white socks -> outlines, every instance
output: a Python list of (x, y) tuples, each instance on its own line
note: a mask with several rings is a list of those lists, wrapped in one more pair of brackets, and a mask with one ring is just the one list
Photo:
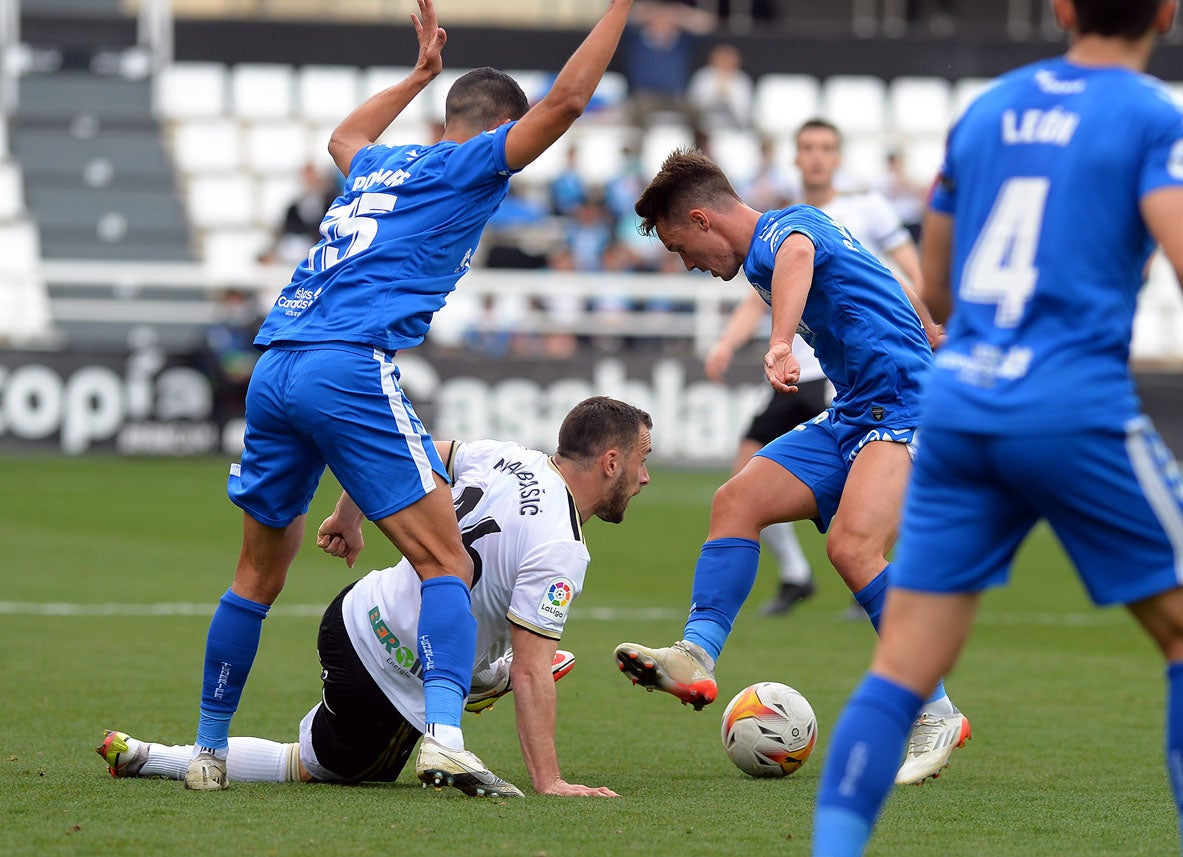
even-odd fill
[(769, 525), (760, 532), (760, 540), (769, 548), (779, 565), (779, 578), (781, 583), (803, 585), (809, 582), (812, 576), (811, 568), (795, 534), (792, 523), (786, 522)]
[[(231, 737), (229, 741), (229, 750), (227, 758), (227, 779), (236, 782), (282, 782), (299, 781), (299, 759), (298, 744), (285, 744), (255, 737)], [(193, 745), (165, 745), (153, 743), (148, 746), (148, 758), (137, 776), (161, 776), (173, 779), (184, 779), (194, 750)]]
[(426, 727), (425, 735), (432, 738), (438, 744), (448, 749), (459, 751), (464, 750), (464, 740), (461, 728), (443, 724), (429, 723)]

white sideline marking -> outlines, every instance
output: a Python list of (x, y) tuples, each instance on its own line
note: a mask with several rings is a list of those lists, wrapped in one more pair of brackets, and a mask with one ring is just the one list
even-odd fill
[[(71, 616), (92, 617), (109, 616), (132, 617), (167, 616), (213, 616), (214, 603), (161, 603), (139, 604), (116, 603), (90, 604), (55, 602), (14, 602), (0, 601), (0, 615), (29, 616)], [(977, 619), (978, 624), (1082, 627), (1123, 624), (1129, 621), (1122, 611), (1098, 611), (1084, 613), (1057, 613), (983, 612)], [(686, 610), (660, 607), (642, 608), (591, 607), (580, 610), (577, 605), (575, 614), (580, 620), (609, 621), (658, 621), (684, 619)], [(321, 617), (326, 605), (312, 604), (275, 605), (267, 615), (285, 617)]]

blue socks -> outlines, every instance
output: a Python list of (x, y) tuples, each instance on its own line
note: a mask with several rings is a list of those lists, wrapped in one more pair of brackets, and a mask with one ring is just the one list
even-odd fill
[(244, 598), (228, 589), (221, 598), (210, 623), (206, 646), (200, 714), (196, 744), (216, 750), (228, 747), (228, 730), (256, 655), (261, 635), (261, 627), (270, 607)]
[(1183, 662), (1169, 663), (1167, 671), (1166, 740), (1166, 758), (1169, 777), (1176, 805), (1179, 822), (1181, 840), (1183, 840)]
[(913, 722), (920, 712), (923, 699), (911, 691), (875, 675), (867, 675), (855, 691), (836, 724), (820, 782), (814, 828), (813, 857), (858, 857), (862, 855), (874, 823), (893, 785)]
[[(890, 577), (890, 563), (862, 589), (853, 596), (866, 613), (874, 629), (878, 633)], [(933, 693), (926, 702), (933, 702), (947, 696), (942, 678), (938, 683)]]
[(464, 701), (469, 692), (475, 655), (477, 624), (472, 612), (470, 592), (463, 580), (454, 576), (442, 576), (421, 581), (421, 607), (417, 635), (417, 650), (424, 669), (425, 722), (429, 724), (442, 724), (459, 728)]
[(684, 639), (700, 646), (714, 659), (718, 658), (740, 609), (752, 590), (757, 574), (760, 550), (759, 541), (740, 538), (720, 538), (704, 543), (696, 566), (693, 583), (691, 612), (684, 629)]

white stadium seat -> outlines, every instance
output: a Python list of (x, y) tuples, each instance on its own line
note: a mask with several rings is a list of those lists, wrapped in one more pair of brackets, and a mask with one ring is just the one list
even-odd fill
[(594, 92), (593, 103), (604, 109), (612, 109), (622, 107), (627, 100), (628, 92), (627, 78), (621, 72), (607, 71), (602, 77)]
[(591, 124), (581, 126), (577, 123), (573, 143), (576, 149), (576, 167), (580, 175), (587, 181), (595, 183), (604, 183), (620, 175), (624, 167), (624, 149), (635, 141), (635, 129), (625, 125)]
[(944, 135), (925, 138), (912, 138), (906, 141), (902, 147), (905, 173), (910, 180), (923, 187), (930, 187), (934, 181), (944, 159), (945, 147)]
[(690, 128), (680, 125), (656, 125), (649, 128), (642, 137), (641, 158), (646, 175), (655, 175), (660, 169), (662, 164), (671, 152), (678, 148), (688, 148), (694, 145), (694, 135)]
[(867, 133), (880, 135), (886, 128), (886, 85), (880, 78), (860, 75), (836, 75), (826, 79), (822, 85), (822, 114), (841, 129), (844, 136)]
[(859, 190), (879, 186), (885, 177), (887, 148), (885, 140), (882, 136), (869, 136), (845, 140), (843, 147), (842, 164), (834, 182), (843, 190)]
[(15, 219), (24, 212), (25, 206), (22, 175), (20, 167), (12, 161), (0, 161), (0, 221)]
[(561, 174), (568, 168), (568, 155), (572, 148), (572, 144), (569, 136), (564, 136), (546, 150), (521, 173), (519, 178), (515, 178), (515, 183), (526, 184), (538, 186), (546, 186)]
[(293, 114), (295, 96), (294, 73), (292, 67), (284, 64), (256, 63), (242, 63), (233, 67), (230, 73), (231, 106), (234, 113), (244, 120), (276, 119), (287, 118)]
[(258, 220), (261, 224), (270, 226), (277, 230), (281, 225), (287, 208), (303, 190), (300, 173), (286, 173), (259, 177), (254, 182), (256, 203), (255, 208)]
[(330, 66), (310, 65), (300, 69), (297, 76), (298, 108), (299, 116), (308, 122), (340, 122), (360, 101), (360, 76), (358, 70), (351, 66)]
[(227, 110), (227, 69), (224, 64), (216, 62), (179, 62), (162, 68), (155, 77), (153, 85), (153, 108), (156, 115), (165, 120), (198, 119), (221, 117)]
[(993, 85), (996, 79), (975, 77), (973, 78), (963, 78), (956, 81), (952, 88), (952, 105), (951, 110), (954, 121), (961, 116), (972, 101), (976, 99), (980, 94)]
[(180, 122), (173, 128), (172, 149), (177, 168), (184, 173), (237, 170), (242, 162), (242, 138), (240, 126), (236, 122), (226, 119), (209, 119)]
[(506, 70), (508, 74), (520, 85), (529, 103), (533, 104), (538, 100), (548, 91), (554, 75), (547, 72), (532, 70)]
[(194, 176), (189, 179), (185, 197), (187, 210), (191, 223), (198, 228), (250, 226), (256, 222), (255, 201), (251, 179), (244, 172), (225, 175)]
[(745, 184), (753, 178), (758, 170), (761, 161), (760, 140), (754, 132), (737, 129), (722, 129), (711, 133), (708, 142), (709, 153), (736, 186)]
[(213, 229), (206, 231), (201, 238), (201, 257), (208, 271), (217, 274), (241, 275), (244, 269), (256, 264), (261, 254), (267, 250), (272, 240), (271, 232), (258, 228), (240, 228), (231, 230)]
[(820, 103), (820, 85), (816, 78), (807, 75), (791, 74), (764, 74), (756, 81), (753, 112), (754, 124), (763, 133), (773, 135), (791, 135), (806, 121), (819, 115)]
[[(411, 72), (410, 67), (376, 66), (367, 69), (362, 73), (360, 99), (364, 99), (400, 82)], [(422, 93), (413, 99), (396, 119), (394, 124), (407, 123), (420, 124), (428, 121), (430, 99), (426, 93)]]
[(948, 130), (951, 113), (951, 87), (948, 81), (934, 77), (900, 77), (892, 81), (888, 88), (888, 109), (890, 128), (904, 137), (943, 134)]
[(312, 131), (302, 123), (294, 121), (254, 123), (247, 128), (245, 135), (245, 164), (250, 171), (260, 174), (284, 173), (299, 170), (313, 158), (311, 143)]

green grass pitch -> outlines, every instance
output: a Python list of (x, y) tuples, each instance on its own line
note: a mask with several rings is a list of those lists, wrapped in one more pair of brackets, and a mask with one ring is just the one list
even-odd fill
[[(839, 620), (850, 598), (827, 564), (820, 536), (801, 524), (798, 530), (819, 577), (819, 593), (788, 618), (762, 618), (755, 609), (775, 588), (767, 563), (719, 664), (720, 701), (699, 714), (662, 694), (646, 694), (629, 685), (615, 669), (611, 650), (622, 640), (664, 645), (680, 636), (695, 556), (705, 536), (711, 495), (725, 474), (659, 469), (620, 527), (593, 522), (587, 532), (593, 558), (584, 595), (573, 609), (563, 645), (578, 655), (577, 668), (559, 686), (559, 754), (568, 780), (614, 788), (623, 798), (484, 801), (422, 789), (409, 771), (392, 786), (238, 785), (222, 793), (186, 793), (177, 781), (110, 779), (93, 749), (105, 726), (153, 740), (187, 743), (195, 730), (202, 654), (209, 612), (230, 581), (238, 548), (239, 514), (224, 497), (225, 461), (28, 458), (0, 459), (0, 652), (3, 666), (0, 725), (0, 854), (561, 855), (808, 854), (816, 782), (836, 714), (867, 664), (874, 636), (867, 625)], [(1178, 835), (1162, 758), (1163, 669), (1156, 650), (1122, 611), (1093, 611), (1048, 531), (1038, 530), (1020, 555), (1014, 584), (985, 598), (977, 631), (948, 688), (973, 723), (975, 736), (937, 783), (895, 790), (870, 855), (1178, 855)], [(320, 609), (354, 574), (308, 542), (269, 621), (233, 732), (289, 741), (320, 690), (314, 638)], [(730, 764), (719, 743), (719, 718), (727, 700), (744, 685), (764, 679), (788, 683), (805, 693), (818, 715), (821, 737), (813, 758), (796, 775), (775, 781), (749, 779)], [(466, 718), (467, 741), (495, 770), (529, 790), (514, 731), (512, 703), (507, 699), (481, 718)], [(392, 563), (394, 550), (371, 528), (358, 571)], [(309, 516), (314, 528), (336, 497), (327, 479)]]

